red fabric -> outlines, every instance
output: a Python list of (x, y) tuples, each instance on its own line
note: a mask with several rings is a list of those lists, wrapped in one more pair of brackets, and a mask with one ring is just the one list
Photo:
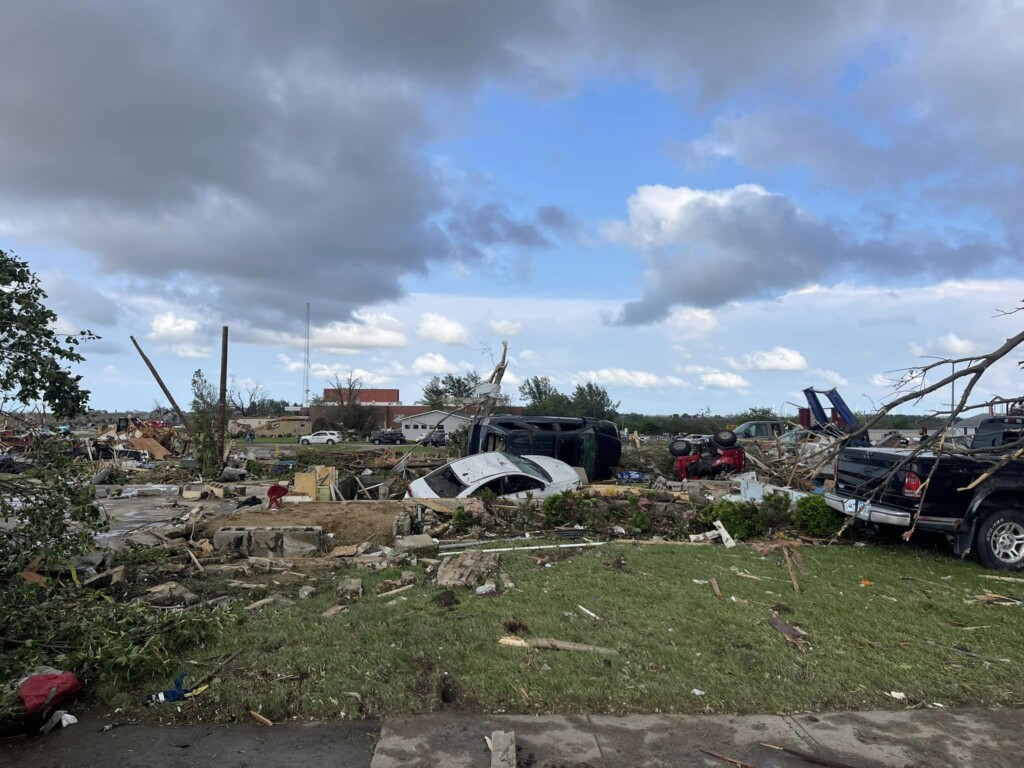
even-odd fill
[[(58, 705), (69, 698), (83, 687), (72, 672), (64, 672), (60, 674), (43, 674), (30, 676), (19, 686), (19, 697), (25, 706), (26, 714), (32, 715), (40, 711), (45, 705), (51, 707)], [(55, 686), (57, 690), (51, 700), (47, 703), (51, 691)]]

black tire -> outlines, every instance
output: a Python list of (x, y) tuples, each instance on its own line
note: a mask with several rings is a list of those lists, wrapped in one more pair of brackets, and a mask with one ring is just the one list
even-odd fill
[(310, 441), (308, 439), (304, 439), (300, 441), (302, 445), (310, 445)]
[(329, 439), (325, 441), (325, 444), (330, 446), (335, 444), (335, 441), (331, 439)]
[(680, 438), (672, 441), (669, 446), (669, 452), (674, 457), (687, 456), (692, 454), (693, 450), (693, 446), (688, 440)]
[(381, 444), (381, 440), (379, 439), (375, 439), (372, 441), (374, 445), (379, 445)]
[(721, 448), (729, 448), (735, 446), (738, 439), (735, 432), (731, 430), (721, 430), (713, 434), (712, 440), (714, 444)]
[(976, 547), (979, 559), (984, 566), (992, 569), (1018, 571), (1024, 570), (1024, 509), (1016, 508), (1005, 508), (991, 512), (981, 522), (978, 530)]

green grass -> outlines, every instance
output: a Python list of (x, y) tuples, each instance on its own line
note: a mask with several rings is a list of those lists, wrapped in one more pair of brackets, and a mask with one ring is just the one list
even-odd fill
[[(350, 717), (410, 714), (453, 706), (488, 712), (571, 713), (681, 712), (749, 713), (894, 708), (938, 702), (946, 706), (1024, 704), (1024, 616), (1019, 608), (984, 606), (971, 598), (985, 591), (1024, 594), (1024, 586), (981, 578), (989, 573), (975, 564), (902, 546), (802, 548), (810, 574), (799, 577), (801, 593), (794, 592), (779, 554), (764, 558), (749, 548), (614, 545), (586, 550), (558, 550), (502, 555), (503, 567), (517, 587), (496, 598), (478, 598), (469, 590), (457, 591), (459, 603), (448, 611), (433, 604), (434, 586), (418, 585), (394, 605), (370, 595), (330, 620), (318, 615), (334, 603), (334, 579), (362, 575), (366, 589), (398, 572), (323, 574), (313, 599), (247, 616), (214, 646), (196, 650), (192, 659), (209, 659), (238, 650), (242, 655), (202, 696), (184, 707), (143, 710), (136, 703), (147, 690), (100, 690), (107, 703), (152, 718), (230, 720), (256, 708), (272, 719)], [(524, 636), (556, 638), (614, 648), (615, 656), (500, 647), (506, 619), (517, 619), (530, 627)], [(801, 654), (767, 624), (772, 605), (808, 633), (811, 651)], [(716, 577), (726, 599), (716, 600), (710, 586), (693, 582)], [(955, 651), (954, 646), (1012, 663), (986, 662)], [(759, 581), (739, 577), (729, 570), (734, 566), (761, 577)], [(903, 691), (909, 700), (903, 705), (884, 694)], [(581, 614), (579, 604), (602, 617), (598, 623)], [(548, 555), (552, 567), (539, 566), (532, 556)], [(297, 592), (299, 582), (273, 589)]]

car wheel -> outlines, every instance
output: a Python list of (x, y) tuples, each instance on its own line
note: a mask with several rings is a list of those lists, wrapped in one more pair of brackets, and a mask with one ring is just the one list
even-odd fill
[(381, 443), (381, 441), (379, 439), (375, 439), (372, 441), (374, 445), (380, 445)]
[(669, 448), (670, 454), (675, 457), (686, 456), (690, 455), (693, 450), (692, 444), (687, 439), (676, 439), (670, 443)]
[(731, 430), (721, 430), (713, 434), (713, 441), (718, 447), (727, 448), (734, 446), (737, 442), (737, 436), (735, 432)]
[(326, 443), (326, 445), (334, 445), (335, 443), (335, 441), (331, 439), (329, 439), (325, 441)]
[(978, 531), (977, 550), (979, 558), (984, 566), (994, 569), (1009, 570), (1024, 570), (1024, 510), (1012, 509), (996, 510), (984, 518)]
[(307, 439), (303, 439), (301, 442), (302, 445), (310, 445), (310, 441)]

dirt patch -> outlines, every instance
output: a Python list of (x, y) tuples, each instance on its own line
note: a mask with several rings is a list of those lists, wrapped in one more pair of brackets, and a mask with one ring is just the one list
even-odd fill
[(622, 573), (629, 573), (630, 571), (628, 564), (625, 558), (620, 556), (608, 563), (608, 566), (611, 570)]
[(781, 615), (791, 614), (795, 613), (793, 609), (786, 605), (781, 603), (778, 603), (772, 606), (772, 610)]
[(412, 501), (392, 501), (338, 502), (316, 502), (286, 506), (281, 510), (265, 510), (245, 508), (215, 518), (204, 523), (202, 535), (211, 538), (217, 529), (224, 527), (303, 526), (320, 525), (325, 532), (335, 534), (331, 546), (346, 545), (355, 545), (365, 542), (388, 544), (393, 542), (393, 521), (396, 514), (413, 511), (415, 505)]
[(441, 608), (449, 610), (453, 609), (459, 602), (459, 601), (453, 590), (445, 590), (440, 592), (431, 599), (431, 603)]
[(516, 635), (525, 634), (529, 634), (529, 628), (527, 624), (519, 618), (514, 617), (503, 620), (503, 627), (506, 633)]

